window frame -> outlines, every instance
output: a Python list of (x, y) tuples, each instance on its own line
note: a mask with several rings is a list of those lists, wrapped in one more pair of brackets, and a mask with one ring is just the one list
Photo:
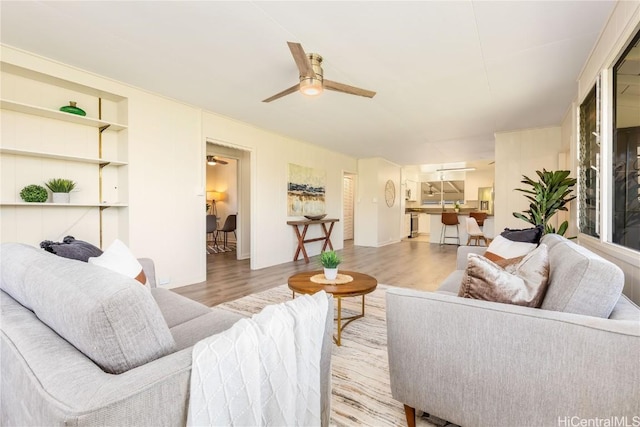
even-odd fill
[(618, 259), (630, 265), (640, 267), (639, 251), (612, 242), (613, 216), (613, 177), (612, 173), (613, 167), (613, 135), (615, 123), (614, 110), (614, 96), (613, 75), (615, 66), (625, 54), (640, 30), (640, 24), (629, 35), (627, 39), (597, 74), (589, 86), (589, 90), (574, 104), (576, 137), (574, 141), (575, 153), (574, 159), (576, 176), (579, 176), (581, 166), (579, 160), (580, 138), (580, 107), (591, 91), (596, 82), (600, 80), (600, 149), (602, 170), (600, 172), (600, 207), (600, 234), (598, 238), (581, 232), (579, 221), (579, 205), (575, 212), (573, 219), (576, 225), (578, 240), (586, 246), (614, 259)]

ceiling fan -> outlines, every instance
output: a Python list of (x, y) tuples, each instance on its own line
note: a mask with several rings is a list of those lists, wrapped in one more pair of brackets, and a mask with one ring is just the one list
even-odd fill
[(313, 96), (321, 94), (325, 89), (371, 98), (375, 96), (376, 92), (344, 84), (329, 80), (323, 78), (323, 70), (321, 65), (323, 58), (319, 55), (314, 53), (306, 54), (300, 43), (288, 42), (287, 43), (299, 71), (299, 83), (272, 96), (261, 102), (270, 102), (290, 94), (299, 90), (302, 93), (309, 96)]
[(428, 197), (434, 197), (435, 195), (439, 195), (444, 193), (442, 191), (438, 191), (436, 188), (434, 192), (434, 188), (432, 184), (428, 182), (426, 182), (426, 183), (429, 188), (425, 193)]
[(228, 162), (219, 158), (218, 156), (208, 155), (207, 156), (207, 164), (212, 166), (218, 164), (224, 165), (228, 164)]

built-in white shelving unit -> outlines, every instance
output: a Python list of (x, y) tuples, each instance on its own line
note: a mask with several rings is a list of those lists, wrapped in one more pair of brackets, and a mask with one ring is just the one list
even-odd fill
[(0, 147), (0, 153), (8, 154), (12, 154), (20, 156), (27, 156), (52, 159), (73, 161), (74, 162), (83, 162), (102, 165), (121, 166), (126, 165), (129, 163), (115, 160), (75, 156), (61, 155), (56, 153), (17, 149)]
[(111, 130), (119, 131), (127, 128), (127, 126), (115, 123), (112, 123), (89, 117), (72, 114), (50, 109), (3, 99), (0, 102), (0, 108), (26, 114), (47, 118), (64, 121), (77, 124), (99, 128), (106, 128), (111, 127)]
[[(0, 212), (2, 241), (17, 241), (34, 244), (44, 240), (60, 238), (68, 234), (101, 246), (116, 238), (127, 240), (128, 228), (128, 100), (123, 96), (37, 71), (2, 62), (1, 67), (2, 98), (0, 102), (2, 125), (0, 144)], [(77, 182), (77, 188), (71, 194), (71, 203), (27, 203), (19, 197), (20, 190), (30, 184), (42, 185), (51, 178), (67, 178)], [(61, 106), (68, 105), (71, 100), (88, 113), (83, 116), (60, 111)]]

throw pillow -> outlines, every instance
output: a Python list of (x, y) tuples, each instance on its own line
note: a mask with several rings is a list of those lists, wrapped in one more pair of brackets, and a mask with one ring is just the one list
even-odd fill
[(460, 290), (458, 295), (462, 297), (539, 308), (542, 303), (548, 285), (549, 269), (549, 261), (547, 247), (543, 244), (522, 258), (513, 270), (513, 274), (506, 271), (495, 263), (480, 255), (472, 253), (468, 255), (468, 266), (464, 275)]
[(537, 225), (536, 227), (525, 229), (512, 229), (506, 228), (500, 235), (511, 241), (533, 243), (538, 244), (543, 234), (544, 229), (542, 225)]
[(517, 257), (505, 259), (501, 259), (496, 261), (494, 261), (494, 263), (506, 271), (510, 273), (514, 274), (515, 271), (519, 263), (523, 260), (524, 256), (525, 255)]
[(143, 270), (142, 266), (126, 245), (117, 238), (99, 257), (93, 257), (88, 260), (89, 264), (97, 265), (106, 268), (137, 280), (144, 285), (148, 281)]
[(77, 240), (72, 236), (65, 236), (62, 242), (55, 242), (48, 240), (42, 241), (39, 246), (46, 251), (57, 255), (63, 257), (87, 262), (90, 257), (97, 257), (102, 255), (103, 251), (97, 247), (85, 241)]
[(507, 239), (501, 235), (497, 235), (490, 243), (484, 256), (494, 262), (500, 260), (519, 257), (527, 254), (536, 248), (537, 244), (535, 243), (531, 243), (512, 241)]

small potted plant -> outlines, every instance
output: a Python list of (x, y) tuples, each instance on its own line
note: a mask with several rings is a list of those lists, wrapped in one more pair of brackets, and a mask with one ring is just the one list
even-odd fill
[(337, 276), (338, 272), (338, 266), (342, 261), (338, 254), (334, 251), (326, 251), (321, 253), (320, 257), (320, 261), (324, 269), (324, 275), (327, 280), (335, 280)]
[(459, 201), (455, 201), (454, 207), (454, 211), (459, 213), (460, 207)]
[(52, 199), (54, 203), (69, 203), (70, 199), (69, 193), (75, 188), (76, 184), (74, 181), (68, 179), (60, 178), (54, 178), (45, 183), (46, 187), (52, 192)]
[(20, 192), (20, 196), (23, 201), (28, 202), (33, 202), (42, 203), (47, 201), (48, 194), (45, 188), (39, 185), (32, 184), (24, 187)]

